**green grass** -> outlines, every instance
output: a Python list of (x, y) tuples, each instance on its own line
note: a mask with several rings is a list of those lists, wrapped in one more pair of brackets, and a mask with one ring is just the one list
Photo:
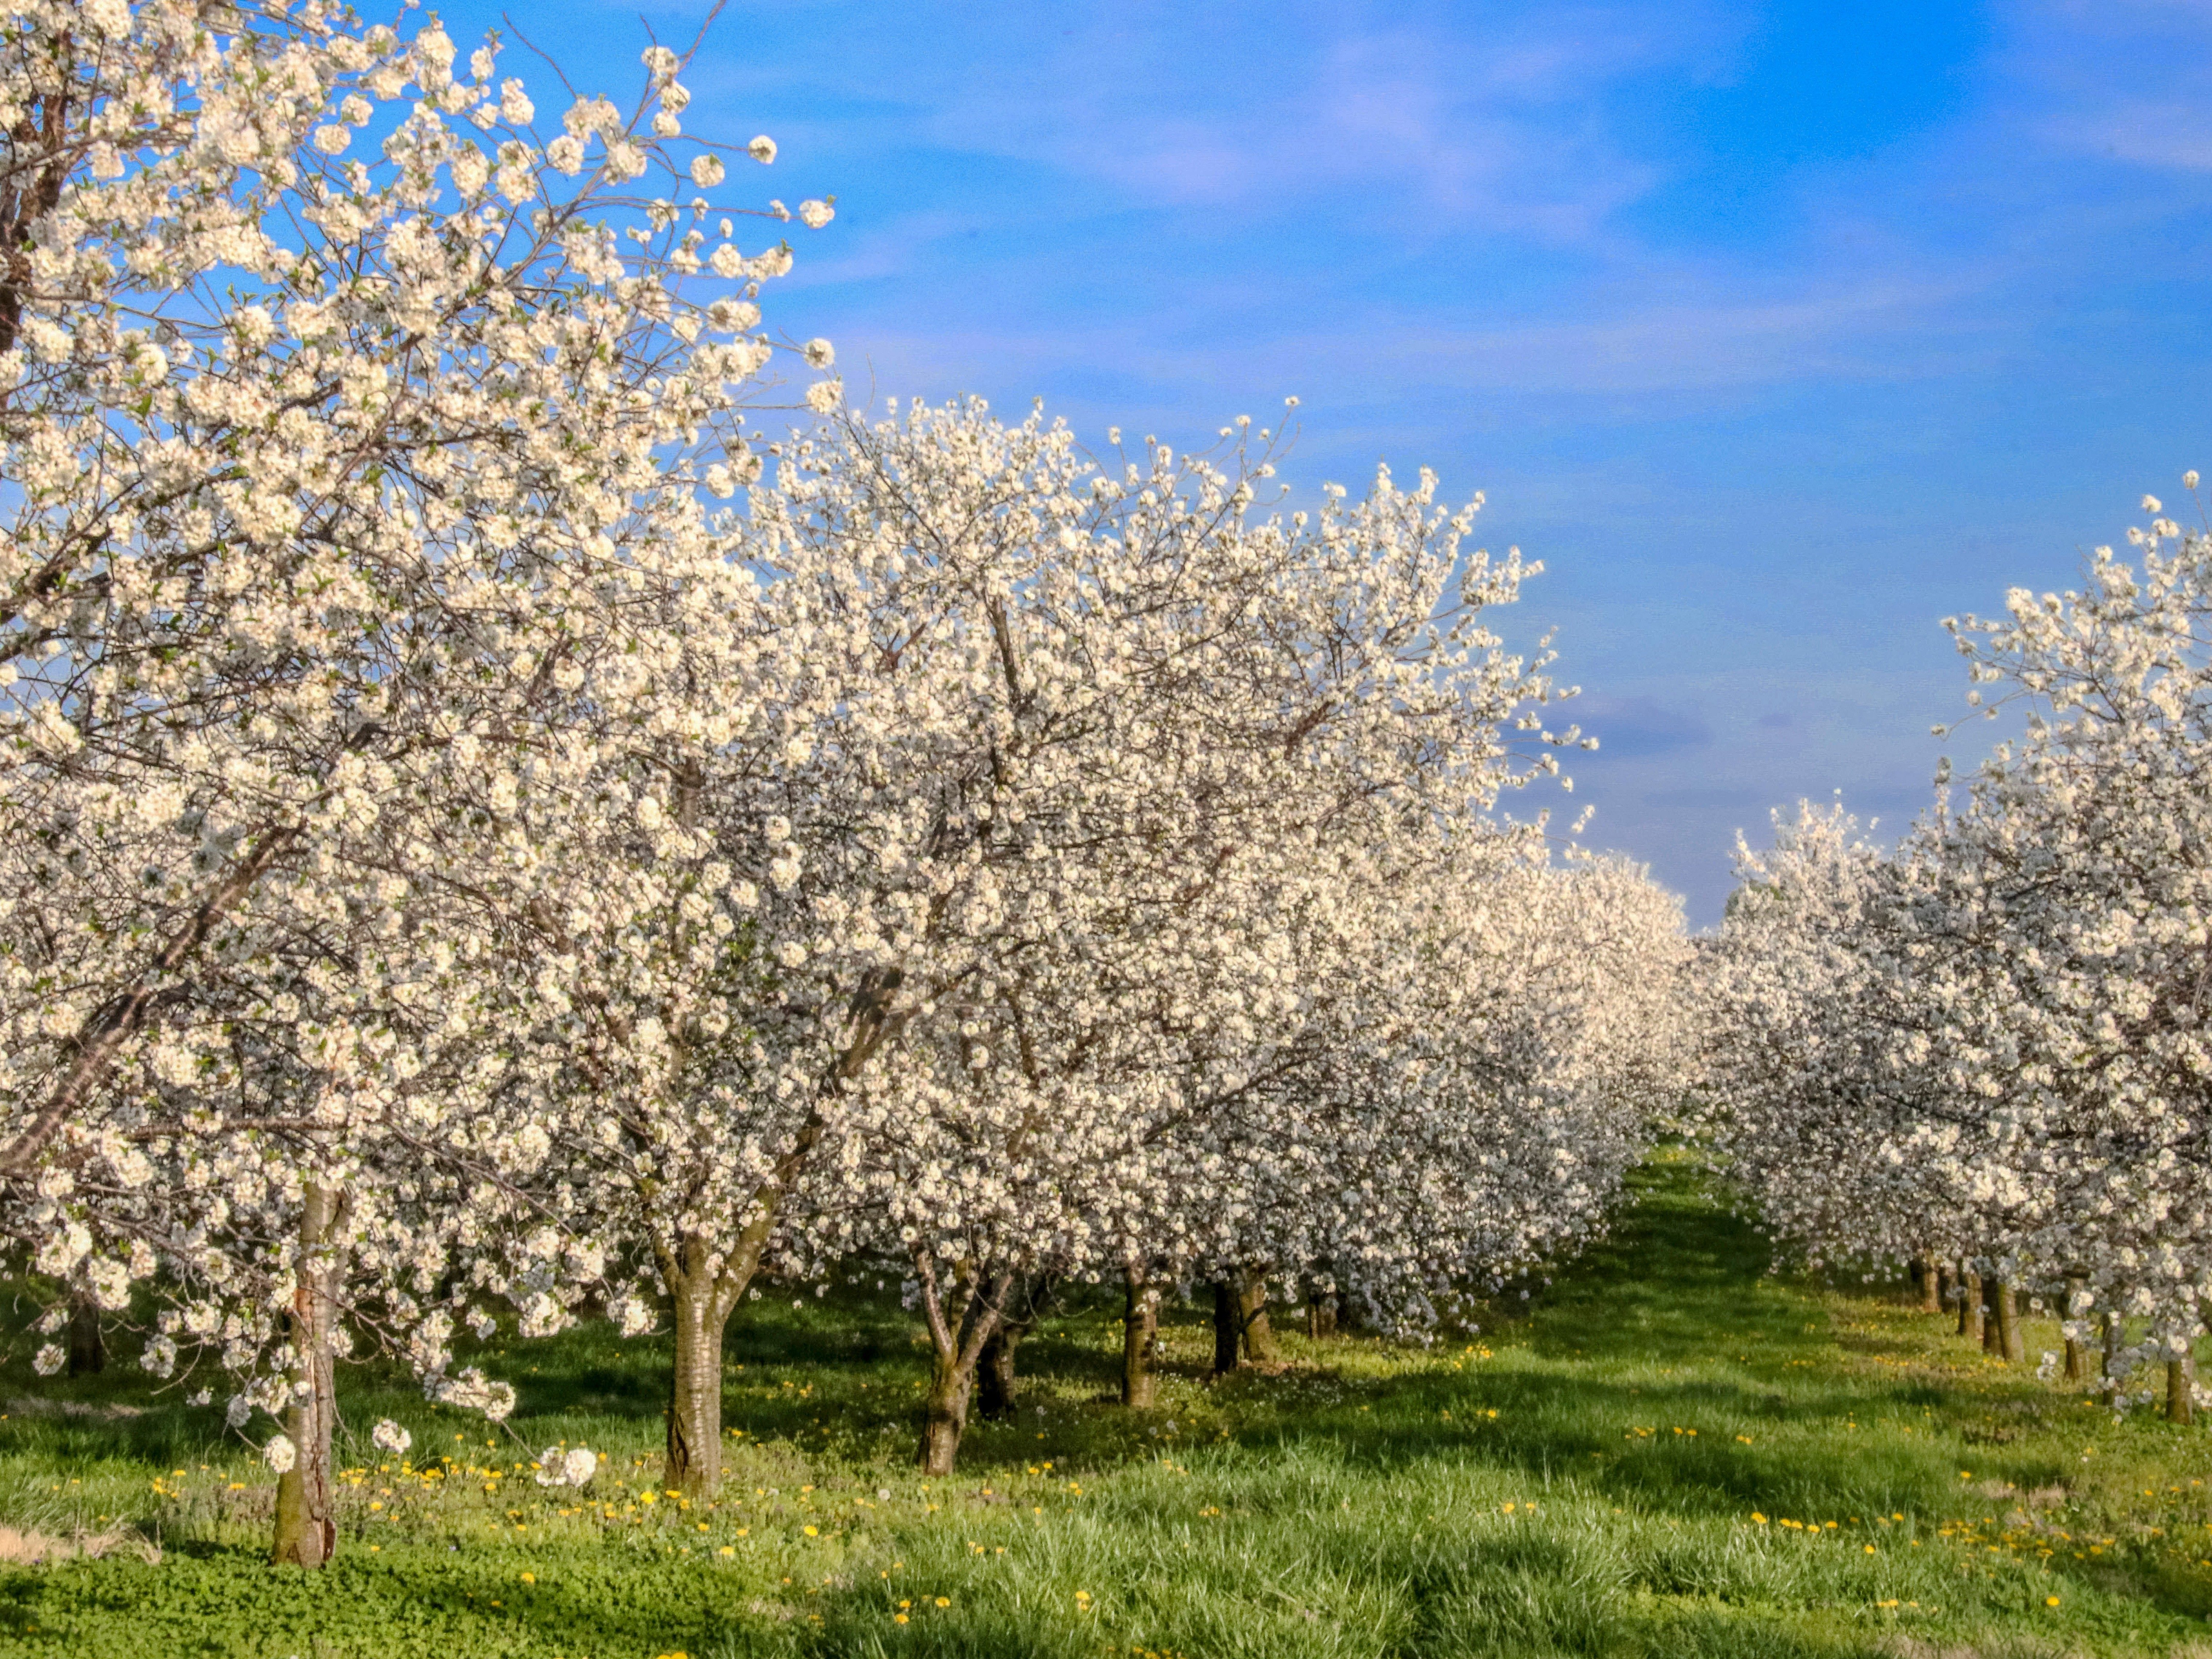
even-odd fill
[[(33, 1380), (18, 1358), (0, 1376), (0, 1402), (41, 1398), (46, 1412), (0, 1418), (0, 1522), (60, 1535), (132, 1528), (161, 1549), (0, 1570), (0, 1653), (147, 1659), (172, 1655), (734, 1659), (736, 1656), (1891, 1656), (1895, 1659), (2191, 1652), (2212, 1631), (2212, 1434), (2110, 1416), (2079, 1395), (1983, 1358), (1883, 1286), (1833, 1289), (1767, 1274), (1765, 1247), (1674, 1159), (1644, 1169), (1609, 1239), (1562, 1270), (1526, 1316), (1425, 1352), (1357, 1337), (1316, 1344), (1286, 1333), (1282, 1372), (1206, 1384), (1211, 1334), (1199, 1310), (1173, 1310), (1161, 1407), (1133, 1415), (1109, 1403), (1118, 1334), (1105, 1304), (1073, 1308), (1026, 1345), (1020, 1419), (972, 1431), (957, 1479), (926, 1484), (908, 1469), (922, 1357), (915, 1331), (887, 1294), (750, 1303), (732, 1328), (727, 1385), (731, 1479), (718, 1504), (690, 1506), (654, 1492), (662, 1347), (591, 1331), (478, 1356), (522, 1390), (515, 1437), (356, 1378), (345, 1403), (358, 1425), (395, 1414), (416, 1431), (414, 1462), (355, 1462), (337, 1564), (313, 1576), (264, 1565), (271, 1482), (208, 1411), (161, 1406), (131, 1419), (52, 1415), (53, 1401), (145, 1402), (127, 1367), (65, 1389)], [(520, 1463), (564, 1439), (611, 1455), (587, 1495), (540, 1490)], [(2053, 1327), (2031, 1322), (2030, 1353), (2057, 1343)]]

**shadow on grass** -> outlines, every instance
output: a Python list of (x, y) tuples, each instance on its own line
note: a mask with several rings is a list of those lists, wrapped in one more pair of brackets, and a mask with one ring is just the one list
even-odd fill
[[(2185, 1620), (2212, 1611), (2212, 1577), (2136, 1556), (1991, 1562), (1938, 1530), (2004, 1516), (2003, 1492), (2081, 1480), (2068, 1400), (2021, 1373), (1989, 1369), (1934, 1321), (1770, 1274), (1765, 1241), (1714, 1201), (1686, 1165), (1661, 1160), (1638, 1173), (1611, 1231), (1488, 1335), (1419, 1352), (1364, 1337), (1319, 1343), (1283, 1332), (1289, 1369), (1199, 1385), (1207, 1310), (1170, 1305), (1164, 1403), (1148, 1413), (1113, 1406), (1120, 1297), (1079, 1287), (1020, 1349), (1028, 1388), (1013, 1422), (974, 1425), (956, 1479), (923, 1489), (905, 1468), (927, 1357), (895, 1295), (848, 1285), (826, 1297), (750, 1302), (729, 1330), (725, 1386), (734, 1486), (825, 1483), (855, 1520), (850, 1554), (803, 1572), (822, 1540), (756, 1516), (749, 1549), (787, 1551), (789, 1564), (740, 1571), (665, 1535), (613, 1533), (545, 1562), (498, 1543), (417, 1543), (379, 1558), (349, 1548), (324, 1576), (270, 1575), (258, 1548), (195, 1544), (154, 1571), (124, 1564), (0, 1576), (0, 1651), (31, 1621), (78, 1618), (142, 1636), (110, 1651), (240, 1654), (736, 1655), (1239, 1656), (1869, 1655), (1883, 1652), (1906, 1607), (1949, 1607), (1947, 1644), (2002, 1624), (2006, 1652), (2029, 1652), (2053, 1588), (2067, 1608), (2102, 1597), (2064, 1635), (2080, 1651), (2161, 1651)], [(470, 1358), (517, 1384), (524, 1440), (629, 1438), (635, 1485), (650, 1485), (670, 1353), (665, 1336), (624, 1342), (599, 1326), (536, 1344), (493, 1342)], [(174, 1409), (118, 1421), (51, 1418), (9, 1425), (14, 1450), (58, 1468), (185, 1460), (219, 1434), (220, 1413)], [(426, 1411), (403, 1379), (368, 1369), (347, 1395), (353, 1417)], [(71, 1399), (128, 1399), (129, 1377), (71, 1384)], [(1838, 1528), (1764, 1530), (1752, 1513)]]

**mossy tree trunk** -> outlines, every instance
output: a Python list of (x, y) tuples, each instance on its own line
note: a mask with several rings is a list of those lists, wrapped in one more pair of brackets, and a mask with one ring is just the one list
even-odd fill
[(949, 1283), (939, 1277), (936, 1260), (924, 1252), (915, 1258), (932, 1352), (932, 1364), (918, 1455), (921, 1470), (933, 1477), (948, 1475), (953, 1471), (982, 1354), (1002, 1322), (1015, 1277), (1006, 1272), (987, 1273), (966, 1264), (954, 1269)]
[(346, 1194), (338, 1188), (312, 1183), (304, 1191), (298, 1237), (299, 1255), (294, 1295), (287, 1314), (291, 1354), (292, 1400), (285, 1413), (285, 1432), (294, 1449), (294, 1464), (278, 1476), (272, 1558), (276, 1564), (319, 1569), (332, 1558), (337, 1542), (332, 1449), (337, 1413), (332, 1338), (337, 1310), (334, 1294), (342, 1279), (345, 1229), (350, 1206)]
[(710, 1497), (717, 1491), (721, 1475), (723, 1347), (727, 1322), (739, 1296), (750, 1282), (758, 1259), (756, 1252), (750, 1265), (716, 1262), (709, 1241), (692, 1236), (663, 1255), (662, 1273), (671, 1296), (675, 1345), (665, 1425), (664, 1489), (692, 1496)]
[(2001, 1358), (2009, 1363), (2018, 1363), (2025, 1358), (2025, 1334), (2019, 1318), (2016, 1296), (2014, 1285), (2008, 1279), (1995, 1280), (1991, 1298), (1995, 1317), (1994, 1348)]
[(1265, 1273), (1256, 1269), (1247, 1269), (1241, 1277), (1239, 1304), (1244, 1357), (1249, 1363), (1260, 1364), (1277, 1363), (1279, 1357), (1267, 1313)]
[(1133, 1267), (1127, 1270), (1121, 1379), (1121, 1404), (1130, 1408), (1151, 1408), (1156, 1401), (1158, 1311), (1159, 1291), (1146, 1284), (1139, 1270)]
[(1962, 1271), (1958, 1334), (1979, 1345), (1984, 1339), (1984, 1292), (1981, 1275), (1969, 1268)]

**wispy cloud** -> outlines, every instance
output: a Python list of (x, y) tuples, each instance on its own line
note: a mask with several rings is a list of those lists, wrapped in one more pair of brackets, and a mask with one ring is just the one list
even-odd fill
[[(1735, 829), (1763, 834), (1765, 808), (1843, 787), (1851, 805), (1900, 823), (1926, 797), (1933, 720), (1958, 710), (1957, 671), (1932, 617), (1995, 603), (2006, 585), (2065, 586), (2079, 549), (2115, 538), (2141, 489), (2212, 457), (2212, 420), (2181, 395), (2212, 362), (2212, 2), (2037, 0), (1982, 9), (1966, 30), (1905, 0), (1832, 10), (1746, 0), (1290, 0), (1262, 9), (1143, 0), (1087, 10), (971, 0), (795, 0), (729, 15), (694, 74), (693, 125), (740, 137), (769, 129), (786, 144), (763, 194), (840, 194), (840, 216), (770, 294), (772, 325), (835, 338), (849, 382), (905, 395), (981, 392), (1017, 412), (1037, 392), (1094, 440), (1109, 422), (1189, 442), (1237, 412), (1273, 416), (1285, 392), (1306, 398), (1293, 475), (1358, 483), (1376, 459), (1436, 464), (1453, 490), (1489, 489), (1483, 534), (1549, 562), (1514, 635), (1561, 623), (1562, 674), (1593, 689), (1574, 712), (1605, 744), (1577, 763), (1577, 799), (1598, 805), (1597, 842), (1649, 857), (1707, 919), (1718, 913)], [(635, 64), (635, 11), (610, 0), (532, 0), (532, 33), (561, 52), (599, 29)], [(495, 22), (501, 0), (446, 0), (453, 27)]]
[(1492, 228), (1566, 240), (1591, 235), (1609, 213), (1641, 193), (1656, 176), (1610, 136), (1601, 113), (1606, 94), (1622, 76), (1665, 61), (1672, 45), (1648, 16), (1565, 9), (1472, 40), (1440, 25), (1351, 28), (1318, 43), (1304, 40), (1297, 57), (1225, 75), (1203, 60), (1143, 81), (1133, 94), (1080, 101), (1051, 122), (1024, 123), (1018, 107), (959, 127), (998, 147), (1113, 181), (1132, 200), (1259, 214), (1313, 203), (1317, 192), (1364, 199), (1364, 216), (1416, 216), (1435, 226), (1480, 220)]
[(1586, 695), (1567, 705), (1567, 713), (1586, 733), (1600, 739), (1600, 753), (1611, 759), (1643, 758), (1710, 746), (1714, 739), (1711, 727), (1698, 714), (1666, 707), (1656, 698), (1642, 696), (1626, 697)]

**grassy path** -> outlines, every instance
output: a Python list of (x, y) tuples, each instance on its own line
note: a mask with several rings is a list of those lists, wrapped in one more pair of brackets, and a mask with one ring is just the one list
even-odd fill
[[(1894, 1659), (2212, 1652), (2212, 1433), (2112, 1419), (2082, 1397), (1973, 1353), (1881, 1286), (1838, 1291), (1768, 1276), (1763, 1243), (1668, 1160), (1644, 1170), (1614, 1231), (1502, 1329), (1425, 1352), (1356, 1338), (1314, 1345), (1288, 1335), (1281, 1374), (1204, 1382), (1211, 1334), (1196, 1309), (1168, 1322), (1170, 1368), (1158, 1411), (1134, 1415), (1103, 1402), (1119, 1336), (1103, 1309), (1076, 1310), (1026, 1344), (1021, 1416), (973, 1432), (957, 1480), (923, 1484), (905, 1468), (921, 1354), (891, 1297), (750, 1306), (731, 1344), (732, 1486), (719, 1504), (690, 1506), (653, 1491), (658, 1350), (590, 1332), (483, 1357), (523, 1390), (520, 1443), (393, 1391), (349, 1395), (356, 1419), (406, 1413), (417, 1435), (414, 1461), (358, 1466), (337, 1565), (312, 1578), (261, 1565), (269, 1477), (220, 1445), (215, 1413), (167, 1408), (123, 1420), (65, 1413), (15, 1360), (0, 1376), (0, 1521), (60, 1536), (132, 1526), (164, 1546), (157, 1564), (129, 1550), (0, 1572), (0, 1655), (626, 1658), (803, 1654), (1225, 1658), (1241, 1656), (1890, 1656)], [(532, 1449), (562, 1439), (611, 1454), (587, 1494), (543, 1491), (519, 1465)], [(82, 1407), (133, 1398), (127, 1376), (70, 1390)], [(2057, 1345), (2054, 1328), (2030, 1322), (2030, 1352)]]

